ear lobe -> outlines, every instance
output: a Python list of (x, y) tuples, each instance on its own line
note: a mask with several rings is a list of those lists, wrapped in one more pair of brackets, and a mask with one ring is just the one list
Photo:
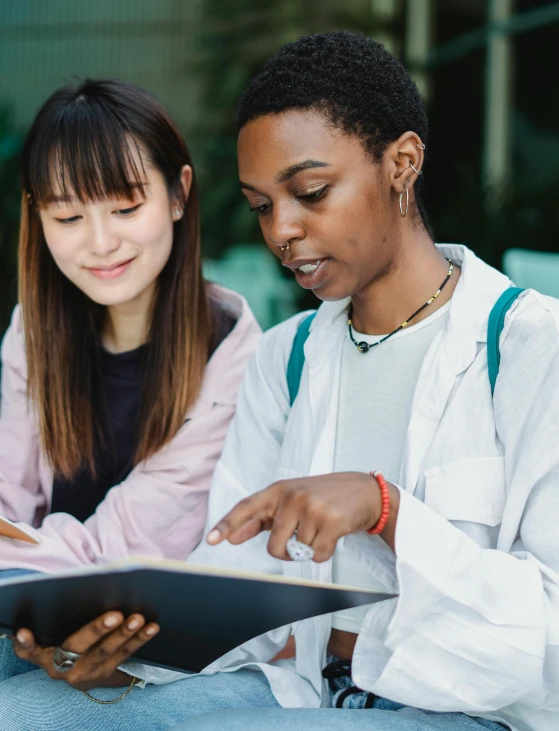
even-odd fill
[(172, 214), (172, 218), (173, 222), (177, 222), (183, 218), (184, 214), (184, 203), (180, 204), (177, 202), (173, 204)]

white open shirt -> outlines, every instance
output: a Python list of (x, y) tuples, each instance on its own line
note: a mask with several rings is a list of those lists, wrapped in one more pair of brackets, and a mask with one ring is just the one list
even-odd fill
[[(510, 281), (461, 245), (440, 245), (441, 252), (462, 268), (445, 329), (436, 335), (428, 351), (416, 387), (399, 480), (401, 500), (396, 532), (396, 557), (380, 539), (363, 533), (345, 537), (345, 548), (370, 571), (372, 585), (400, 596), (372, 608), (362, 624), (353, 659), (353, 676), (356, 686), (403, 704), (444, 712), (457, 711), (507, 722), (515, 731), (558, 731), (559, 720), (559, 301), (530, 291), (522, 295), (509, 312), (501, 339), (501, 367), (493, 399), (487, 373), (486, 334), (489, 311)], [(298, 398), (290, 410), (285, 373), (300, 314), (264, 334), (245, 377), (236, 411), (210, 491), (208, 527), (214, 524), (240, 500), (280, 479), (332, 472), (338, 405), (341, 356), (346, 329), (346, 301), (321, 304), (305, 346), (306, 359)], [(230, 652), (203, 672), (208, 673), (258, 665), (266, 673), (278, 702), (288, 707), (329, 705), (329, 697), (322, 676), (331, 624), (329, 614), (273, 631)], [(241, 546), (200, 544), (188, 560), (331, 582), (331, 561), (322, 564), (282, 562), (266, 553), (266, 532)], [(131, 663), (123, 668), (150, 682), (163, 682), (183, 676)], [(293, 630), (297, 649), (296, 660), (266, 663), (284, 644)], [(216, 622), (226, 622), (226, 597), (222, 607), (216, 607)]]

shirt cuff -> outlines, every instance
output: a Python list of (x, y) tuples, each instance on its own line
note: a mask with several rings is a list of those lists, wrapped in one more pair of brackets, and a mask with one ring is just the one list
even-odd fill
[(473, 550), (477, 549), (476, 544), (442, 517), (403, 489), (399, 488), (400, 500), (395, 537), (396, 564), (399, 592), (397, 598), (383, 603), (382, 610), (369, 612), (362, 625), (353, 655), (353, 674), (355, 682), (368, 689), (374, 686), (383, 674), (399, 644), (412, 633), (441, 597), (458, 549), (462, 541), (471, 542)]
[(136, 677), (138, 681), (134, 687), (143, 688), (148, 684), (165, 684), (178, 681), (188, 677), (188, 674), (182, 673), (140, 663), (129, 661), (119, 666), (118, 669), (132, 677)]
[(396, 568), (400, 592), (395, 614), (389, 630), (391, 644), (396, 645), (412, 632), (421, 618), (430, 612), (434, 605), (444, 593), (447, 580), (456, 563), (457, 556), (461, 553), (461, 561), (465, 560), (466, 556), (473, 557), (480, 549), (474, 541), (444, 518), (405, 490), (400, 489), (400, 502), (395, 535)]

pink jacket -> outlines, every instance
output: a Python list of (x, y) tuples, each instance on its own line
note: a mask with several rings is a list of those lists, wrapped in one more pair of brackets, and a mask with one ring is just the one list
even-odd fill
[(26, 399), (26, 363), (20, 312), (17, 306), (2, 346), (2, 394), (0, 418), (0, 515), (14, 521), (32, 525), (41, 543), (37, 546), (0, 537), (0, 568), (27, 568), (52, 572), (86, 564), (108, 562), (132, 555), (184, 559), (201, 539), (206, 513), (207, 496), (214, 467), (220, 455), (229, 423), (234, 413), (238, 389), (250, 357), (255, 349), (261, 331), (244, 298), (230, 291), (212, 284), (211, 296), (227, 303), (238, 317), (237, 325), (215, 352), (208, 363), (200, 395), (182, 427), (171, 442), (152, 458), (136, 466), (125, 481), (111, 489), (94, 514), (84, 524), (65, 513), (48, 514), (52, 492), (52, 474), (41, 452), (38, 433)]

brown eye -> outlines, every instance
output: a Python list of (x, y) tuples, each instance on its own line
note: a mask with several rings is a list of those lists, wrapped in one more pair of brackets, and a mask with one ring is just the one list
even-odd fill
[(256, 212), (260, 215), (262, 215), (266, 213), (269, 209), (271, 204), (267, 203), (266, 204), (262, 204), (258, 206), (252, 206), (248, 208), (252, 212)]

